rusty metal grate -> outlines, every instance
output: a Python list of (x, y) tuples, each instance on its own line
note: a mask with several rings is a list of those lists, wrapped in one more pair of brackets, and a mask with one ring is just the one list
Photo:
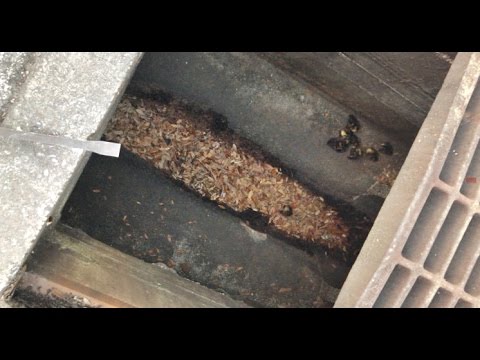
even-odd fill
[(477, 84), (480, 72), (480, 53), (463, 53), (458, 55), (411, 149), (407, 159), (378, 217), (360, 254), (343, 287), (335, 306), (341, 307), (480, 307), (480, 301), (480, 88)]

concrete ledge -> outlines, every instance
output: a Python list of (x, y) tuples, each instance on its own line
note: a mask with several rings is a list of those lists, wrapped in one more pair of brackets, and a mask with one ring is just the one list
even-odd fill
[[(39, 242), (35, 249), (35, 252), (27, 262), (27, 270), (20, 280), (15, 292), (23, 292), (45, 300), (33, 305), (47, 307), (105, 307), (124, 308), (128, 307), (143, 308), (208, 308), (247, 307), (243, 303), (233, 300), (227, 296), (183, 278), (167, 267), (149, 264), (123, 253), (92, 238), (80, 231), (59, 224), (53, 231), (49, 231)], [(14, 300), (21, 300), (15, 295)]]
[[(9, 106), (8, 111), (1, 126), (18, 130), (65, 136), (77, 139), (98, 139), (114, 109), (141, 57), (142, 53), (39, 53), (33, 55), (30, 71), (23, 84), (14, 94), (15, 102)], [(2, 295), (28, 256), (32, 248), (45, 228), (55, 223), (63, 205), (90, 155), (81, 150), (7, 140), (0, 140), (0, 295)]]

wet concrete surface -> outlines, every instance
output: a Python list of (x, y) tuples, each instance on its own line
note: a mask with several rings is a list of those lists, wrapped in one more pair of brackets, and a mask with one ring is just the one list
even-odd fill
[(126, 253), (150, 262), (161, 262), (176, 270), (181, 275), (209, 287), (226, 293), (251, 305), (265, 307), (331, 307), (350, 267), (321, 253), (312, 255), (277, 238), (249, 227), (239, 218), (183, 188), (137, 157), (123, 150), (119, 159), (96, 156), (92, 156), (64, 209), (61, 221), (70, 226), (80, 228), (91, 236)]

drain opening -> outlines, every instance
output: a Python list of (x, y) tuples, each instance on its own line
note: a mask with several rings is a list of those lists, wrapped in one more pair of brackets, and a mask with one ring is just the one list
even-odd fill
[(425, 301), (425, 299), (428, 299), (433, 287), (432, 282), (425, 278), (419, 277), (416, 281), (407, 297), (401, 306), (404, 308), (412, 308), (421, 307)]
[(427, 199), (410, 235), (402, 251), (402, 255), (410, 260), (418, 262), (426, 257), (436, 235), (440, 230), (443, 221), (447, 215), (449, 204), (448, 194), (436, 188), (434, 188)]
[(465, 286), (465, 291), (470, 294), (474, 296), (479, 296), (480, 294), (480, 258), (477, 258), (476, 262), (469, 277)]
[(468, 274), (468, 272), (473, 266), (474, 262), (480, 253), (480, 245), (478, 235), (480, 232), (480, 215), (476, 214), (472, 219), (462, 240), (458, 247), (454, 256), (445, 275), (446, 280), (456, 285), (462, 282)]
[(392, 307), (396, 305), (397, 299), (398, 296), (405, 291), (405, 288), (408, 284), (410, 280), (411, 276), (411, 271), (408, 269), (400, 265), (397, 265), (392, 272), (375, 303), (372, 307)]
[(452, 253), (464, 234), (466, 226), (468, 225), (468, 208), (459, 202), (455, 201), (452, 206), (448, 215), (436, 239), (424, 264), (425, 269), (435, 273), (443, 272), (450, 262)]
[(455, 306), (455, 308), (472, 308), (474, 307), (473, 304), (465, 300), (461, 299), (460, 299)]
[(453, 300), (453, 296), (451, 292), (442, 288), (439, 288), (431, 302), (429, 306), (431, 308), (444, 308), (449, 306)]

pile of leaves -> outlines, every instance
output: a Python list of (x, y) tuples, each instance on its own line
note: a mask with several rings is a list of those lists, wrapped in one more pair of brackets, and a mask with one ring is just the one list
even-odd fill
[(322, 197), (314, 194), (295, 180), (283, 173), (281, 166), (274, 166), (262, 153), (248, 146), (248, 141), (228, 130), (224, 119), (212, 113), (195, 111), (177, 100), (161, 101), (156, 99), (125, 96), (119, 105), (115, 114), (106, 131), (105, 136), (107, 140), (121, 143), (125, 148), (150, 162), (173, 178), (181, 181), (188, 187), (202, 196), (218, 203), (220, 207), (228, 207), (238, 212), (251, 211), (257, 212), (268, 219), (268, 225), (290, 237), (342, 251), (349, 251), (349, 227), (334, 208), (326, 204)]

